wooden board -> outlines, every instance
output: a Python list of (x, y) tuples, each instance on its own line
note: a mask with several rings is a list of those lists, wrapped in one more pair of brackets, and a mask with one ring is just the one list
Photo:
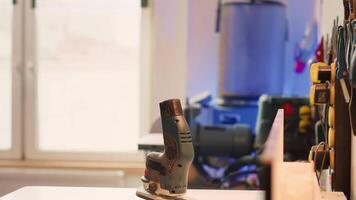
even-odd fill
[(341, 192), (322, 192), (321, 195), (321, 199), (324, 200), (346, 200), (346, 199), (345, 195)]
[(283, 187), (281, 187), (282, 181), (284, 177), (280, 172), (282, 170), (281, 166), (283, 162), (283, 146), (284, 124), (284, 117), (283, 110), (279, 109), (277, 113), (271, 128), (267, 141), (266, 141), (264, 150), (262, 154), (261, 159), (265, 164), (270, 165), (270, 171), (271, 175), (270, 179), (270, 188), (266, 188), (267, 192), (266, 200), (281, 200), (283, 199), (281, 195), (282, 193)]
[[(333, 189), (336, 191), (342, 191), (348, 198), (350, 197), (351, 167), (351, 131), (348, 106), (345, 102), (342, 92), (341, 86), (339, 80), (335, 84), (335, 136), (335, 166), (333, 178)], [(350, 87), (348, 83), (348, 87)]]
[(269, 197), (267, 191), (267, 199), (274, 200), (301, 200), (299, 199), (308, 200), (319, 200), (334, 199), (346, 200), (342, 193), (325, 193), (321, 192), (313, 169), (313, 164), (308, 162), (283, 162), (283, 135), (284, 130), (283, 115), (283, 110), (279, 110), (276, 116), (267, 140), (264, 151), (262, 155), (262, 161), (271, 166), (271, 196)]
[(356, 200), (356, 137), (352, 137), (352, 154), (351, 171), (351, 200)]

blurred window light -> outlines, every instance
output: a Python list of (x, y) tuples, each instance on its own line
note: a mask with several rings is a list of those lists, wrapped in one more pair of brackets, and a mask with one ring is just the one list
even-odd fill
[(37, 143), (40, 151), (81, 152), (127, 152), (136, 151), (139, 132), (139, 69), (140, 27), (141, 14), (140, 1), (134, 0), (77, 0), (73, 1), (65, 0), (38, 0), (36, 9), (37, 29), (37, 71), (38, 139)]
[(0, 42), (1, 46), (0, 51), (0, 150), (9, 150), (11, 147), (12, 138), (11, 135), (11, 122), (12, 92), (12, 69), (11, 65), (12, 49), (11, 40), (12, 42), (12, 21), (13, 9), (12, 2), (7, 0), (0, 0)]

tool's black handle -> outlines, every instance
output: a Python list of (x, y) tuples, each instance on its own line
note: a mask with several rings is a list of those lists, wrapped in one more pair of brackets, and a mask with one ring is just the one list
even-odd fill
[(149, 4), (148, 0), (141, 0), (141, 6), (142, 8), (146, 8), (150, 5)]
[(164, 101), (159, 104), (160, 106), (161, 117), (163, 118), (167, 118), (177, 116), (183, 115), (183, 112), (181, 104), (179, 99), (172, 99)]
[(216, 15), (216, 19), (215, 32), (217, 32), (217, 34), (220, 30), (221, 13), (221, 10), (222, 0), (218, 0)]

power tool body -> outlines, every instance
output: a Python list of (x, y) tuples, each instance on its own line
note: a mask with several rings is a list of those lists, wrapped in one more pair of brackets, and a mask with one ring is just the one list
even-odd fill
[(144, 175), (141, 179), (144, 190), (137, 190), (136, 195), (145, 199), (182, 199), (187, 190), (188, 176), (189, 169), (194, 157), (194, 151), (189, 127), (185, 119), (179, 99), (172, 99), (160, 103), (160, 108), (164, 145), (164, 153), (153, 152), (149, 153), (146, 158), (146, 167)]

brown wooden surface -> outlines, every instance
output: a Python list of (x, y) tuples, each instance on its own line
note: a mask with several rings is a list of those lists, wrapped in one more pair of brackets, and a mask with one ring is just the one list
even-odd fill
[(284, 199), (281, 196), (283, 188), (280, 185), (282, 179), (284, 178), (282, 172), (281, 165), (283, 162), (283, 146), (284, 124), (284, 117), (283, 110), (279, 109), (277, 113), (271, 128), (267, 141), (266, 141), (264, 150), (262, 154), (261, 159), (265, 164), (270, 165), (270, 187), (266, 188), (267, 192), (266, 199), (269, 200), (280, 200)]
[(271, 200), (347, 200), (343, 193), (327, 192), (321, 192), (314, 172), (313, 163), (305, 162), (283, 162), (283, 141), (284, 123), (283, 110), (279, 110), (276, 116), (273, 124), (262, 155), (262, 161), (267, 164), (270, 164), (271, 168)]
[(280, 190), (279, 189), (281, 200), (289, 199), (288, 200), (321, 200), (320, 188), (319, 188), (315, 174), (313, 170), (313, 164), (308, 162), (283, 162), (279, 170), (280, 176), (282, 177), (279, 184)]
[(346, 199), (345, 195), (341, 192), (322, 192), (321, 195), (321, 199), (324, 200), (346, 200)]
[[(353, 13), (355, 13), (355, 9), (356, 9), (355, 6), (356, 6), (356, 0), (350, 0), (351, 1), (351, 6), (353, 10)], [(353, 16), (354, 18), (356, 18)], [(354, 14), (355, 15), (355, 14)]]
[(343, 96), (341, 86), (339, 81), (336, 81), (335, 86), (335, 147), (335, 166), (333, 180), (333, 187), (334, 191), (342, 191), (346, 195), (349, 200), (350, 197), (350, 188), (351, 166), (351, 131), (349, 117), (348, 107)]

